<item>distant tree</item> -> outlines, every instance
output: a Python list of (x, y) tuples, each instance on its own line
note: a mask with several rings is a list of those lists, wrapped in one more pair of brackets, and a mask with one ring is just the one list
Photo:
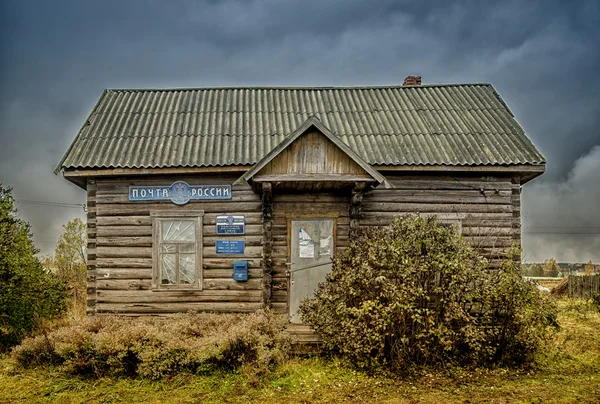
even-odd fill
[(530, 276), (536, 277), (540, 277), (543, 276), (543, 270), (541, 266), (535, 263), (532, 263), (530, 267), (529, 272)]
[(29, 224), (17, 216), (11, 189), (3, 187), (0, 183), (0, 351), (6, 350), (11, 346), (17, 344), (39, 324), (39, 320), (59, 316), (65, 309), (66, 288), (64, 283), (51, 274), (45, 271), (39, 259), (35, 256), (38, 252), (33, 243)]
[(86, 292), (86, 256), (87, 242), (86, 225), (80, 218), (76, 218), (63, 225), (63, 232), (59, 238), (55, 251), (54, 257), (50, 265), (53, 269), (58, 277), (68, 284), (73, 305), (77, 308), (83, 310), (85, 302)]
[(543, 276), (553, 277), (557, 277), (559, 273), (560, 269), (556, 259), (552, 258), (550, 258), (545, 261), (542, 267), (543, 269)]
[(589, 260), (587, 264), (585, 266), (584, 272), (586, 275), (590, 275), (594, 274), (594, 266), (591, 260)]

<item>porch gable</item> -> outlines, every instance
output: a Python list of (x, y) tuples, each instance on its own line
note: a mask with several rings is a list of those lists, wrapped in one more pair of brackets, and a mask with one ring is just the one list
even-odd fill
[(236, 183), (247, 182), (256, 186), (263, 182), (284, 183), (294, 187), (306, 188), (310, 182), (311, 187), (323, 186), (330, 188), (356, 183), (368, 183), (373, 187), (386, 182), (385, 178), (380, 173), (342, 142), (315, 117), (309, 117), (300, 127), (286, 138), (269, 153), (245, 173)]

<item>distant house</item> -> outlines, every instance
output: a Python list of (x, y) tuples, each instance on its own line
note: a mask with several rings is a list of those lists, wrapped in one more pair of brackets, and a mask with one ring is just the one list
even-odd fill
[(137, 90), (105, 90), (56, 170), (87, 192), (88, 216), (88, 313), (163, 314), (196, 310), (223, 312), (248, 312), (267, 306), (289, 314), (291, 322), (298, 322), (298, 302), (312, 292), (331, 267), (330, 257), (345, 248), (357, 227), (388, 224), (395, 215), (418, 212), (459, 224), (460, 232), (490, 258), (491, 267), (496, 266), (511, 243), (520, 243), (520, 186), (545, 172), (545, 160), (526, 135), (496, 90), (489, 84), (420, 85), (420, 78), (410, 77), (404, 86), (358, 87), (258, 87)]

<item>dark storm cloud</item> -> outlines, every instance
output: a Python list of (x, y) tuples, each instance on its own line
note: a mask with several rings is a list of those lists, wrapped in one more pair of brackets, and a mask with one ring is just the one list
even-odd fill
[[(548, 172), (524, 190), (524, 225), (540, 226), (551, 217), (559, 221), (586, 220), (600, 222), (599, 212), (591, 205), (574, 213), (556, 212), (552, 206), (536, 209), (534, 191), (543, 197), (566, 200), (573, 182), (576, 161), (593, 158), (592, 146), (600, 144), (600, 80), (600, 2), (520, 1), (483, 2), (479, 1), (315, 1), (294, 2), (277, 1), (195, 1), (1, 2), (0, 30), (0, 182), (13, 185), (19, 199), (84, 202), (84, 195), (51, 172), (104, 88), (131, 87), (171, 87), (233, 85), (340, 85), (399, 84), (407, 74), (422, 74), (425, 83), (490, 82), (498, 89), (524, 128), (548, 160)], [(37, 240), (53, 240), (60, 225), (80, 211), (45, 208), (22, 204), (22, 213), (33, 225)], [(554, 252), (542, 238), (556, 235), (524, 235), (525, 245), (542, 258)], [(600, 236), (568, 236), (563, 240), (581, 245), (582, 250), (593, 251)], [(585, 179), (585, 195), (594, 196), (600, 182), (593, 174)], [(46, 252), (52, 248), (52, 242), (41, 246)]]
[(598, 261), (600, 245), (600, 146), (595, 146), (589, 153), (578, 159), (564, 181), (537, 181), (524, 188), (523, 205), (525, 231), (524, 248), (527, 253), (526, 259), (533, 261), (541, 261), (553, 256), (569, 262), (586, 262), (590, 260)]

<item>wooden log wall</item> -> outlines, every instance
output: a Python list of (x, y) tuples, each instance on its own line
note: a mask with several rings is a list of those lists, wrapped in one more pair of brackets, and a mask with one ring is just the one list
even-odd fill
[[(192, 201), (181, 207), (168, 201), (128, 202), (128, 186), (133, 185), (168, 185), (180, 179), (191, 185), (232, 184), (238, 176), (230, 175), (220, 177), (204, 175), (200, 177), (155, 177), (147, 179), (99, 179), (94, 183), (88, 183), (88, 309), (90, 313), (115, 313), (129, 315), (153, 314), (161, 315), (192, 310), (202, 310), (220, 312), (251, 312), (263, 306), (262, 264), (262, 199), (247, 184), (232, 186), (232, 200)], [(176, 211), (203, 210), (203, 275), (202, 290), (192, 292), (169, 290), (153, 291), (151, 287), (152, 279), (152, 226), (150, 211)], [(216, 215), (245, 215), (246, 235), (216, 235)], [(241, 255), (217, 255), (215, 249), (216, 239), (245, 240), (245, 253)], [(232, 279), (233, 261), (244, 260), (249, 262), (249, 282), (237, 282)]]
[[(289, 251), (288, 221), (293, 218), (332, 217), (336, 218), (335, 239), (336, 253), (346, 248), (350, 234), (350, 225), (377, 226), (389, 224), (395, 215), (410, 213), (434, 214), (443, 220), (460, 220), (463, 235), (489, 259), (491, 268), (498, 267), (504, 255), (513, 242), (520, 244), (520, 181), (507, 175), (490, 177), (473, 175), (447, 176), (383, 173), (396, 188), (388, 189), (381, 187), (362, 194), (356, 188), (354, 194), (362, 195), (362, 201), (348, 189), (333, 192), (292, 193), (273, 188), (272, 193), (257, 194), (247, 184), (232, 186), (232, 200), (193, 201), (181, 207), (169, 202), (128, 202), (128, 185), (165, 185), (181, 179), (192, 185), (232, 184), (239, 174), (225, 174), (221, 176), (183, 177), (155, 177), (143, 179), (99, 179), (88, 181), (88, 314), (116, 313), (127, 315), (164, 315), (191, 310), (226, 312), (250, 312), (270, 304), (276, 311), (288, 313), (288, 279), (286, 274)], [(150, 211), (166, 211), (203, 210), (203, 291), (152, 291), (152, 225)], [(216, 215), (245, 215), (246, 235), (216, 235)], [(241, 255), (216, 255), (216, 239), (245, 240), (245, 253)], [(248, 260), (250, 269), (248, 282), (237, 282), (232, 279), (233, 261)], [(265, 234), (272, 239), (272, 244), (264, 243)], [(272, 205), (265, 210), (265, 202)]]
[(97, 225), (96, 216), (96, 190), (97, 188), (95, 180), (87, 180), (87, 234), (88, 238), (87, 261), (87, 304), (86, 309), (87, 315), (96, 315), (96, 298), (97, 294), (96, 283), (96, 275), (97, 271), (96, 262), (96, 236), (97, 232), (96, 229)]
[(513, 243), (520, 245), (520, 180), (506, 176), (497, 176), (493, 177), (470, 175), (451, 176), (429, 175), (401, 175), (387, 172), (382, 174), (397, 188), (387, 189), (380, 187), (365, 194), (363, 199), (360, 226), (380, 226), (389, 224), (394, 216), (411, 213), (419, 213), (423, 215), (436, 215), (444, 221), (460, 220), (463, 235), (489, 260), (490, 268), (497, 268)]
[[(521, 193), (520, 178), (518, 177), (513, 177), (511, 183), (512, 194), (511, 195), (511, 201), (513, 209), (512, 236), (513, 243), (521, 246), (521, 208), (520, 197)], [(514, 261), (521, 262), (521, 255), (519, 255), (514, 257)]]
[(273, 223), (272, 227), (273, 245), (272, 260), (273, 264), (272, 277), (272, 289), (271, 296), (272, 306), (277, 312), (288, 313), (288, 279), (286, 273), (289, 254), (288, 221), (294, 218), (324, 218), (331, 217), (336, 219), (335, 236), (335, 253), (347, 247), (350, 227), (349, 206), (350, 195), (349, 191), (334, 193), (282, 193), (273, 191)]

